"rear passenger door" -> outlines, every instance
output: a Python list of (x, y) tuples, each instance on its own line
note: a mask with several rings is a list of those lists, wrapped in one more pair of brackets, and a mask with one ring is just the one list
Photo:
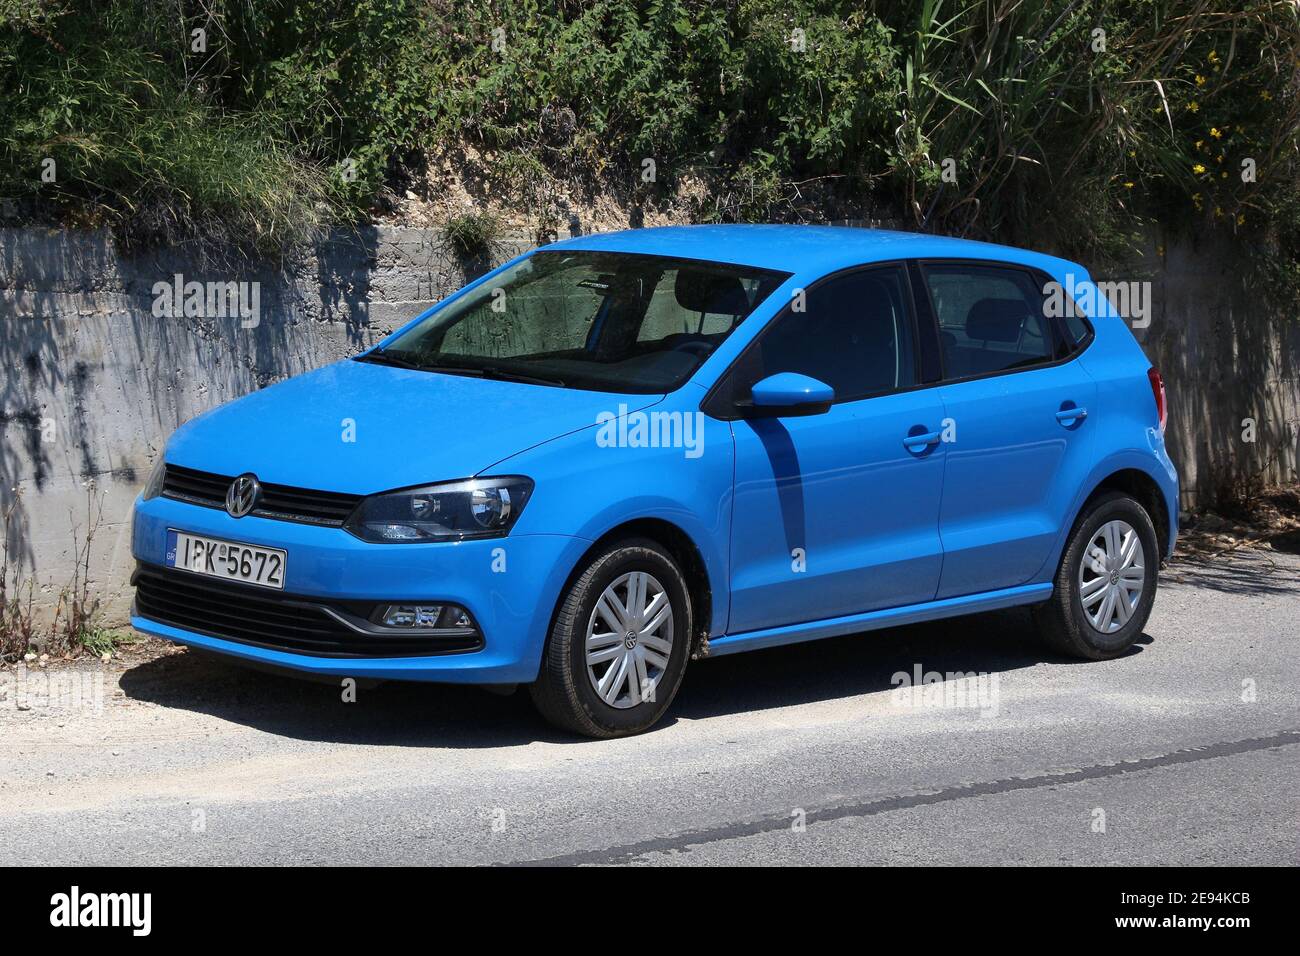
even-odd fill
[(935, 261), (918, 264), (933, 320), (937, 326), (944, 381), (939, 390), (953, 433), (947, 452), (939, 528), (945, 554), (937, 599), (1008, 588), (1044, 579), (1053, 569), (1045, 566), (1083, 476), (1088, 473), (1096, 424), (1090, 410), (1095, 405), (1096, 385), (1073, 357), (1080, 350), (1044, 312), (1044, 274), (1003, 263)]

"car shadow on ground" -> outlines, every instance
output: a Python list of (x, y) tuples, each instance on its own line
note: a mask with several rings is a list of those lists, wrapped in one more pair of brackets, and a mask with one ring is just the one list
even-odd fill
[[(912, 678), (917, 670), (948, 675), (1001, 674), (1046, 662), (1075, 664), (1088, 662), (1061, 656), (1045, 646), (1027, 610), (1014, 609), (864, 633), (720, 658), (690, 670), (674, 709), (679, 716), (694, 719), (813, 703), (895, 690), (904, 674)], [(1128, 654), (1137, 654), (1153, 641), (1144, 632)]]
[[(537, 741), (575, 742), (580, 740), (546, 725), (533, 710), (525, 687), (506, 697), (468, 686), (394, 682), (359, 686), (354, 703), (345, 703), (339, 682), (321, 683), (247, 669), (222, 658), (189, 650), (164, 655), (124, 671), (119, 684), (128, 698), (204, 715), (295, 739), (372, 746), (482, 748), (515, 746)], [(1002, 673), (1044, 662), (1067, 662), (1042, 646), (1027, 610), (1015, 609), (956, 619), (915, 625), (693, 662), (673, 707), (655, 729), (670, 727), (678, 718), (699, 719), (835, 700), (895, 689), (894, 674), (915, 671)], [(1131, 653), (1152, 642), (1144, 633)]]

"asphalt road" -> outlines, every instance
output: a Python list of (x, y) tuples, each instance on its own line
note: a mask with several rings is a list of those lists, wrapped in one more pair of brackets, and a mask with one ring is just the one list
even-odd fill
[[(342, 703), (338, 688), (245, 671), (182, 650), (89, 673), (88, 694), (102, 672), (103, 706), (68, 696), (49, 703), (39, 676), (0, 689), (0, 864), (314, 863), (318, 864), (552, 862), (598, 864), (1026, 864), (1296, 864), (1300, 848), (1300, 556), (1258, 549), (1204, 562), (1179, 561), (1167, 571), (1145, 636), (1133, 654), (1108, 663), (1071, 663), (1041, 651), (1023, 610), (905, 628), (693, 664), (669, 719), (647, 736), (605, 743), (567, 739), (539, 722), (523, 693), (504, 699), (474, 689), (391, 684), (361, 691), (356, 703)], [(892, 676), (923, 671), (981, 674), (979, 681), (949, 681), (949, 699), (902, 698)]]

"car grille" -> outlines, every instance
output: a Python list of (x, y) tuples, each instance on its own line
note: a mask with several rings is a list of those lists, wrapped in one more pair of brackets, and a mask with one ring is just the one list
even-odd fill
[[(263, 482), (257, 505), (251, 513), (261, 517), (336, 527), (342, 525), (363, 496), (306, 489)], [(166, 497), (211, 508), (225, 509), (226, 493), (235, 477), (200, 471), (168, 464), (165, 468), (162, 494)]]
[(456, 632), (434, 635), (404, 635), (380, 631), (362, 634), (334, 615), (352, 620), (359, 627), (373, 627), (365, 621), (374, 602), (339, 601), (324, 603), (314, 598), (272, 592), (255, 586), (212, 580), (191, 572), (140, 564), (132, 580), (136, 587), (136, 614), (152, 621), (240, 643), (312, 656), (377, 658), (423, 656), (478, 650), (483, 644), (476, 628), (460, 628)]

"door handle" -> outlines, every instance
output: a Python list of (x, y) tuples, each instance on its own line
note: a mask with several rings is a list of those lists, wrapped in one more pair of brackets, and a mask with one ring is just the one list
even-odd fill
[(906, 436), (903, 440), (903, 444), (907, 450), (917, 452), (921, 451), (930, 446), (939, 443), (942, 434), (938, 431), (926, 433)]
[(1081, 421), (1087, 418), (1088, 413), (1086, 408), (1082, 407), (1072, 407), (1070, 408), (1064, 408), (1058, 411), (1055, 416), (1057, 421), (1064, 425), (1068, 425), (1077, 421)]

